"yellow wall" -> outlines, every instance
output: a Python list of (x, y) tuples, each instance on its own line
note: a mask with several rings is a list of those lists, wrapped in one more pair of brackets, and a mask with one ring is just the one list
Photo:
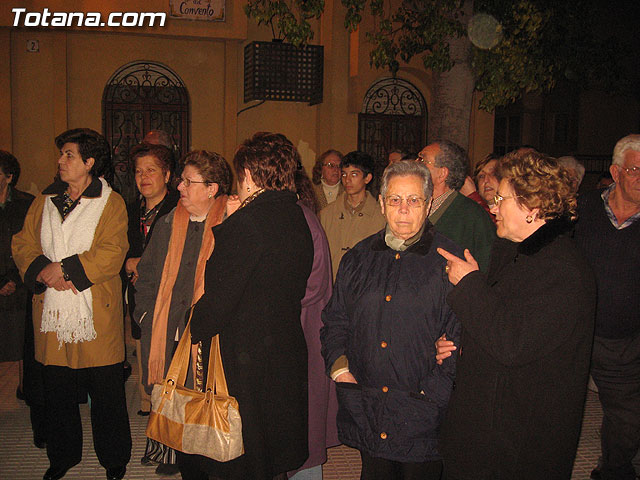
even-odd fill
[[(13, 151), (24, 166), (19, 188), (38, 191), (47, 185), (55, 173), (57, 154), (53, 142), (55, 136), (68, 128), (87, 127), (102, 131), (102, 94), (107, 81), (116, 70), (133, 60), (147, 60), (162, 63), (177, 73), (186, 85), (191, 100), (191, 147), (215, 150), (231, 160), (237, 144), (257, 131), (276, 131), (287, 135), (299, 149), (306, 169), (310, 172), (317, 155), (332, 147), (347, 153), (357, 147), (358, 114), (368, 88), (378, 79), (389, 76), (388, 71), (372, 69), (369, 65), (369, 46), (364, 35), (371, 26), (364, 23), (352, 39), (344, 27), (344, 8), (340, 2), (327, 0), (323, 19), (314, 23), (315, 38), (312, 43), (324, 45), (324, 98), (321, 104), (313, 106), (303, 103), (267, 101), (257, 107), (238, 113), (242, 109), (258, 102), (244, 103), (243, 74), (243, 47), (251, 40), (271, 40), (271, 29), (248, 22), (242, 11), (243, 2), (227, 1), (227, 21), (222, 23), (168, 19), (165, 28), (80, 29), (76, 28), (14, 28), (11, 7), (24, 5), (28, 11), (66, 11), (70, 2), (62, 0), (39, 1), (35, 0), (0, 5), (0, 58), (12, 66), (0, 74), (0, 145)], [(162, 11), (168, 9), (168, 0), (139, 0), (104, 2), (96, 0), (84, 0), (72, 5), (78, 11), (99, 11), (106, 15), (110, 11)], [(481, 114), (473, 117), (470, 127), (473, 133), (470, 154), (484, 156), (492, 139), (493, 116)], [(410, 64), (401, 66), (397, 77), (410, 81), (421, 91), (428, 105), (431, 100), (431, 76), (423, 68), (420, 59), (414, 59)], [(31, 39), (40, 40), (39, 53), (27, 53), (26, 42)], [(350, 70), (350, 53), (358, 54)]]
[[(102, 131), (102, 96), (105, 85), (116, 70), (133, 60), (148, 60), (168, 65), (185, 83), (191, 99), (191, 147), (214, 150), (227, 155), (225, 141), (225, 43), (217, 40), (199, 39), (186, 39), (86, 32), (12, 32), (13, 152), (23, 165), (23, 174), (20, 184), (29, 186), (32, 181), (41, 189), (46, 186), (55, 172), (55, 148), (52, 143), (55, 136), (68, 128), (87, 127)], [(40, 44), (40, 53), (26, 53), (24, 48), (27, 38), (38, 37)]]
[(25, 44), (30, 35), (22, 32), (12, 32), (11, 43), (12, 151), (21, 163), (22, 169), (19, 187), (31, 191), (40, 190), (51, 181), (56, 172), (54, 135), (66, 128), (66, 88), (65, 35), (53, 32), (39, 32), (38, 37), (41, 43), (39, 53), (26, 53)]

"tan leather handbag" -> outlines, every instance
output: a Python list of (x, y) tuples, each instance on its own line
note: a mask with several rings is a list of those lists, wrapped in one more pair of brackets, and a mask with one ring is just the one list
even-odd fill
[(152, 407), (146, 432), (148, 437), (181, 452), (201, 455), (223, 462), (236, 458), (244, 453), (241, 420), (237, 400), (233, 397), (229, 396), (221, 358), (218, 335), (212, 339), (205, 392), (189, 389), (184, 386), (189, 365), (191, 347), (189, 322), (180, 340), (163, 383), (154, 385), (151, 398)]

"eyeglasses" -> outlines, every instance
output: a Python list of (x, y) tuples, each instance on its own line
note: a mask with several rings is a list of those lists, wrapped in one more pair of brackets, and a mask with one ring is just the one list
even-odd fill
[(389, 206), (394, 207), (398, 207), (402, 205), (403, 199), (407, 204), (410, 208), (417, 208), (421, 206), (426, 200), (423, 198), (413, 195), (406, 198), (396, 195), (385, 196), (385, 203)]
[(499, 206), (502, 201), (506, 199), (515, 198), (521, 198), (523, 197), (518, 195), (510, 196), (502, 196), (501, 194), (497, 193), (496, 193), (493, 198), (494, 202), (494, 206)]
[(425, 157), (422, 153), (418, 153), (416, 161), (422, 163), (426, 165), (434, 165), (434, 162), (431, 160), (426, 159)]
[(628, 176), (633, 177), (640, 175), (640, 167), (636, 166), (632, 167), (629, 168), (620, 166), (620, 168), (626, 172)]
[(342, 166), (338, 163), (335, 163), (329, 162), (322, 165), (323, 167), (327, 167), (333, 169), (338, 169)]
[(183, 183), (186, 188), (187, 186), (187, 188), (192, 184), (207, 184), (210, 182), (204, 181), (195, 181), (188, 178), (182, 177), (181, 178), (181, 183)]

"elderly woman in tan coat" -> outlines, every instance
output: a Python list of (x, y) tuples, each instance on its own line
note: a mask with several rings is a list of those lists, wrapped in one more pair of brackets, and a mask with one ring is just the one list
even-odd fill
[(91, 398), (91, 421), (96, 454), (109, 480), (123, 479), (130, 458), (131, 438), (126, 405), (123, 370), (124, 350), (121, 283), (119, 274), (127, 249), (127, 216), (124, 201), (101, 177), (110, 161), (110, 148), (103, 136), (90, 129), (73, 129), (56, 137), (56, 145), (60, 150), (59, 179), (47, 188), (32, 204), (21, 232), (14, 236), (12, 247), (14, 258), (26, 285), (33, 291), (33, 316), (36, 360), (43, 364), (45, 405), (47, 412), (46, 441), (50, 467), (44, 475), (43, 480), (55, 480), (63, 477), (69, 469), (82, 461), (82, 426), (76, 398), (78, 385), (86, 388)]

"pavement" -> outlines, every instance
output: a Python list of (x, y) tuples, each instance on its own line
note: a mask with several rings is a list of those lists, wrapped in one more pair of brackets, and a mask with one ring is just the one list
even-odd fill
[[(38, 449), (34, 446), (30, 424), (28, 406), (16, 398), (16, 387), (18, 383), (18, 367), (16, 362), (0, 363), (0, 422), (2, 426), (0, 438), (0, 480), (40, 480), (49, 465), (45, 450)], [(126, 385), (127, 399), (133, 444), (131, 461), (127, 468), (125, 479), (151, 479), (180, 478), (179, 474), (172, 477), (156, 476), (154, 466), (141, 466), (140, 459), (144, 453), (146, 442), (145, 432), (147, 417), (138, 416), (140, 396), (137, 386), (138, 374), (135, 358), (132, 358), (133, 372)], [(599, 431), (602, 413), (596, 392), (589, 391), (584, 414), (582, 433), (574, 466), (572, 480), (587, 480), (596, 463), (600, 452)], [(66, 480), (103, 480), (106, 472), (99, 464), (93, 449), (89, 416), (89, 408), (86, 404), (80, 406), (83, 423), (84, 439), (83, 461), (70, 470), (64, 478)], [(357, 451), (345, 446), (330, 448), (328, 453), (329, 459), (323, 467), (323, 480), (358, 480), (360, 473), (360, 457)]]

